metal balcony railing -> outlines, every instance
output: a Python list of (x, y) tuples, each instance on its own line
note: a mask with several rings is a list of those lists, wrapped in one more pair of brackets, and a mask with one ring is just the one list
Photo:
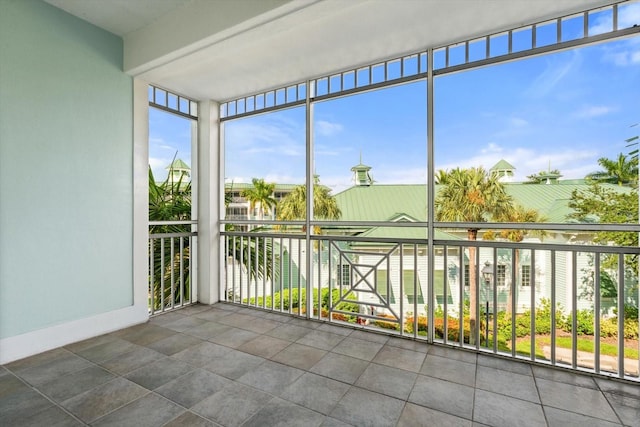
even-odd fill
[(308, 241), (303, 233), (223, 231), (226, 260), (222, 299), (238, 304), (329, 322), (340, 323), (409, 338), (602, 375), (640, 381), (637, 260), (640, 248), (568, 244), (516, 243), (505, 241), (436, 240), (397, 238), (376, 238), (312, 235)]
[(148, 289), (149, 311), (151, 315), (197, 302), (195, 292), (196, 288), (195, 283), (196, 278), (193, 274), (196, 257), (197, 221), (151, 221), (150, 225), (149, 240), (149, 285)]

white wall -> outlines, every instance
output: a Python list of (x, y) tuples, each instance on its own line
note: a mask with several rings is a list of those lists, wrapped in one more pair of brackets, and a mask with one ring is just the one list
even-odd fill
[(133, 266), (133, 116), (132, 79), (122, 72), (122, 39), (37, 0), (0, 2), (0, 227), (0, 363), (140, 321), (146, 319), (146, 307), (134, 307)]

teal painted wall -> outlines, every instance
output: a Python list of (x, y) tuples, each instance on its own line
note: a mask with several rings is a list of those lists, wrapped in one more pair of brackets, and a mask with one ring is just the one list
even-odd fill
[(0, 339), (133, 305), (132, 264), (133, 192), (132, 78), (122, 72), (122, 39), (38, 0), (0, 0)]

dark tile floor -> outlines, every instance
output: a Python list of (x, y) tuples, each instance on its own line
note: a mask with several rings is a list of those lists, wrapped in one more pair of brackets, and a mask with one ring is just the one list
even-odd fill
[(151, 318), (148, 323), (63, 347), (0, 367), (0, 425), (5, 426), (217, 426), (431, 426), (640, 426), (640, 386), (577, 374), (392, 337), (225, 304), (197, 305)]

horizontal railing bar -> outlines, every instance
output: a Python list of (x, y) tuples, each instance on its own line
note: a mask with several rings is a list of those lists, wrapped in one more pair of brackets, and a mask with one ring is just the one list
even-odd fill
[(149, 221), (149, 225), (151, 226), (164, 225), (183, 225), (194, 224), (198, 224), (198, 220), (177, 220), (175, 221)]
[(181, 237), (185, 237), (196, 236), (199, 234), (196, 232), (178, 232), (176, 233), (161, 233), (149, 234), (149, 238), (152, 239), (162, 238)]
[[(492, 229), (511, 229), (557, 231), (607, 231), (640, 232), (640, 224), (620, 223), (622, 224), (608, 223), (529, 223), (513, 223), (507, 222), (503, 223), (487, 222), (478, 223), (474, 222), (443, 222), (435, 221), (433, 226), (438, 229), (471, 229), (479, 230)], [(396, 222), (374, 221), (312, 221), (308, 222), (311, 226), (328, 227), (364, 227), (368, 228), (375, 227), (402, 228), (428, 228), (428, 222)], [(257, 225), (306, 225), (305, 221), (249, 220), (221, 220), (220, 224)]]
[[(496, 241), (486, 240), (454, 240), (434, 239), (433, 241), (435, 246), (446, 246), (450, 248), (462, 247), (495, 248), (507, 248), (541, 250), (551, 250), (573, 252), (607, 253), (614, 254), (640, 254), (640, 247), (631, 247), (592, 245), (545, 244), (543, 243)], [(415, 244), (426, 245), (429, 240), (427, 238), (423, 239), (395, 238), (383, 238), (351, 236), (343, 236), (311, 235), (310, 239), (319, 241), (323, 240), (332, 241), (355, 242), (390, 244)], [(305, 240), (305, 235), (280, 234), (276, 233), (263, 233), (232, 231), (234, 232), (221, 232), (222, 235), (231, 236), (258, 237), (273, 238), (277, 239), (286, 238), (297, 238), (300, 240)]]

